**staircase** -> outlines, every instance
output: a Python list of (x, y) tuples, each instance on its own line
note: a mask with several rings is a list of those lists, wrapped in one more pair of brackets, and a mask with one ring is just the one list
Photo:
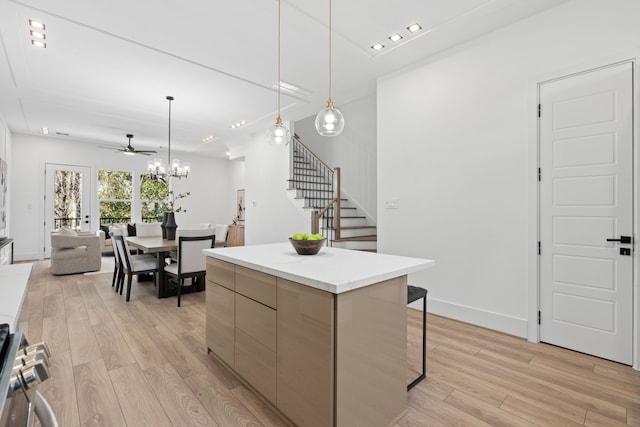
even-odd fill
[(300, 208), (310, 212), (312, 224), (311, 232), (315, 233), (316, 229), (328, 239), (327, 245), (341, 248), (376, 252), (377, 247), (376, 226), (372, 220), (359, 212), (357, 205), (348, 199), (340, 188), (340, 168), (331, 169), (325, 164), (300, 141), (298, 135), (294, 135), (292, 141), (290, 167), (290, 179), (288, 179), (288, 189), (290, 196)]

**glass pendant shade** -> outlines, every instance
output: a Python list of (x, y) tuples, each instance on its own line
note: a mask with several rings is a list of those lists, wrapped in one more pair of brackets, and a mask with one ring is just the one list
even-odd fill
[(344, 118), (341, 112), (333, 106), (333, 102), (329, 100), (326, 108), (320, 111), (316, 116), (315, 123), (316, 128), (319, 134), (323, 136), (338, 136), (343, 131), (345, 123)]
[(291, 137), (289, 129), (283, 124), (281, 119), (282, 118), (278, 117), (275, 124), (267, 130), (267, 139), (269, 144), (278, 145), (288, 145)]

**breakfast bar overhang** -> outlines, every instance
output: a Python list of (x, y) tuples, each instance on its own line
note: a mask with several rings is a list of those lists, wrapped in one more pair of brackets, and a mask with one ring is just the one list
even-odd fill
[(433, 260), (325, 247), (317, 255), (299, 256), (287, 242), (239, 247), (208, 249), (203, 251), (207, 257), (207, 314), (206, 335), (208, 351), (222, 361), (280, 412), (299, 426), (389, 426), (405, 414), (407, 407), (406, 386), (407, 372), (406, 335), (407, 274), (433, 266)]

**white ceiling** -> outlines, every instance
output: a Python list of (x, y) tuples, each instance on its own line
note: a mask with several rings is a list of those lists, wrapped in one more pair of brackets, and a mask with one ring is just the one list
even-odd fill
[[(47, 126), (50, 138), (69, 138), (99, 146), (127, 144), (126, 133), (135, 134), (132, 144), (136, 149), (167, 148), (168, 94), (176, 97), (172, 105), (172, 150), (223, 156), (228, 147), (245, 142), (251, 136), (264, 133), (275, 120), (277, 101), (274, 86), (277, 80), (277, 0), (244, 0), (222, 1), (113, 0), (100, 2), (81, 0), (0, 0), (0, 111), (12, 132), (38, 135)], [(338, 106), (375, 92), (376, 78), (566, 1), (552, 0), (333, 0), (333, 99)], [(282, 0), (281, 79), (304, 90), (300, 95), (282, 94), (282, 119), (293, 121), (313, 115), (325, 106), (328, 95), (328, 0)], [(29, 32), (29, 18), (46, 23), (47, 49), (32, 47)], [(411, 37), (405, 27), (418, 21), (424, 29)], [(405, 37), (395, 45), (386, 38), (396, 31)], [(370, 47), (375, 41), (388, 47), (376, 54)], [(248, 124), (239, 129), (230, 129), (230, 125), (244, 119)], [(210, 142), (201, 142), (209, 134), (216, 138)]]

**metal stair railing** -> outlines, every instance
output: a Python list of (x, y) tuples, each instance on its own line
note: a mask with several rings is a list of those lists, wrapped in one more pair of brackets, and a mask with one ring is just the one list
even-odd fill
[(298, 135), (293, 135), (290, 154), (291, 158), (290, 169), (291, 182), (296, 190), (302, 192), (304, 198), (309, 200), (312, 211), (311, 220), (311, 233), (318, 233), (320, 229), (320, 222), (324, 215), (327, 222), (325, 225), (328, 230), (334, 229), (334, 236), (328, 236), (329, 242), (340, 237), (340, 168), (332, 169), (321, 160), (307, 147), (303, 144)]

